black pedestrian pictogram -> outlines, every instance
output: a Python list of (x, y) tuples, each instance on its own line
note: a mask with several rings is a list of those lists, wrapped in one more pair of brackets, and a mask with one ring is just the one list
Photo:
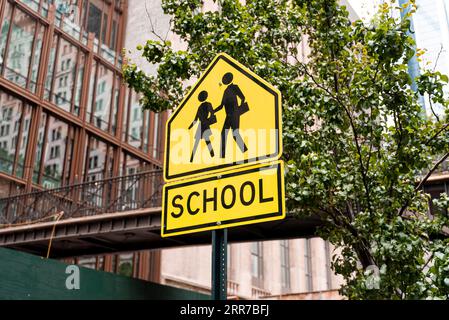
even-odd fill
[[(228, 87), (225, 90), (221, 104), (214, 112), (218, 112), (224, 107), (226, 112), (226, 116), (222, 131), (221, 132), (221, 151), (220, 155), (222, 159), (226, 157), (226, 142), (229, 131), (232, 131), (232, 135), (238, 146), (243, 153), (247, 151), (248, 149), (243, 140), (239, 132), (240, 116), (250, 110), (244, 96), (244, 95), (240, 89), (236, 84), (233, 84), (233, 74), (229, 72), (222, 77), (222, 83)], [(238, 97), (240, 100), (240, 106), (238, 103)]]
[(198, 96), (198, 101), (202, 102), (198, 109), (194, 120), (189, 127), (190, 130), (194, 126), (196, 122), (200, 122), (195, 135), (195, 141), (190, 160), (192, 162), (201, 139), (204, 139), (208, 147), (211, 157), (214, 157), (214, 151), (212, 147), (210, 139), (211, 135), (210, 125), (216, 123), (216, 119), (213, 108), (211, 103), (206, 101), (208, 97), (208, 93), (205, 91), (201, 91)]

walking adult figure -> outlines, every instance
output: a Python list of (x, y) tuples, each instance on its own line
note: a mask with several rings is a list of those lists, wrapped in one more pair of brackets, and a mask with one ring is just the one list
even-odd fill
[[(220, 111), (224, 107), (226, 112), (226, 116), (222, 131), (221, 132), (221, 158), (226, 158), (226, 142), (229, 131), (231, 130), (235, 141), (242, 152), (246, 152), (248, 149), (243, 140), (239, 132), (240, 116), (244, 113), (248, 111), (248, 106), (245, 101), (245, 97), (239, 87), (233, 83), (233, 74), (229, 72), (224, 75), (222, 79), (222, 83), (227, 86), (224, 92), (221, 104), (214, 112)], [(238, 103), (238, 97), (240, 100), (240, 107)]]
[(195, 137), (194, 147), (191, 155), (190, 162), (192, 162), (201, 139), (204, 139), (206, 143), (210, 153), (211, 157), (214, 157), (214, 151), (211, 144), (210, 138), (211, 134), (210, 125), (216, 122), (216, 117), (215, 117), (213, 108), (211, 103), (206, 101), (208, 97), (208, 93), (205, 91), (201, 91), (198, 96), (198, 100), (203, 103), (201, 103), (196, 114), (195, 118), (189, 128), (190, 129), (196, 124), (194, 123), (200, 122), (196, 132)]

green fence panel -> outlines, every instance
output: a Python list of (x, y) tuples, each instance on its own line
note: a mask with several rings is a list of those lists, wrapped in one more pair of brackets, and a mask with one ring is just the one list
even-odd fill
[[(199, 293), (126, 277), (110, 273), (79, 267), (79, 289), (67, 289), (66, 280), (74, 273), (66, 273), (67, 264), (61, 262), (7, 249), (0, 248), (0, 299), (27, 300), (81, 300), (92, 300), (96, 299), (103, 300), (110, 299), (135, 300), (208, 300), (210, 296)], [(68, 283), (73, 284), (73, 280)]]

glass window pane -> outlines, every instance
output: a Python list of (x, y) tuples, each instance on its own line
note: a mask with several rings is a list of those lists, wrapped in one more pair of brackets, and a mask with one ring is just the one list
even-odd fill
[(128, 114), (129, 102), (129, 98), (130, 92), (131, 90), (127, 88), (125, 91), (124, 105), (123, 109), (122, 124), (122, 137), (123, 141), (127, 141), (128, 131), (128, 120), (129, 112)]
[(150, 123), (151, 117), (151, 115), (149, 110), (147, 110), (143, 112), (144, 124), (145, 124), (142, 131), (143, 143), (142, 150), (146, 153), (148, 152), (149, 148), (149, 134), (151, 126), (151, 121)]
[(117, 261), (118, 257), (119, 256), (115, 255), (111, 257), (111, 272), (115, 272), (114, 273), (116, 272)]
[[(67, 124), (53, 117), (50, 117), (47, 133), (45, 152), (44, 168), (42, 184), (45, 188), (56, 188), (62, 185), (63, 174), (68, 140), (68, 130), (69, 128)], [(71, 152), (71, 148), (67, 151)]]
[(57, 12), (56, 11), (57, 16), (63, 17), (62, 28), (66, 33), (70, 35), (74, 38), (78, 40), (80, 39), (80, 34), (79, 17), (80, 13), (76, 1), (72, 0), (55, 0), (55, 4)]
[(43, 0), (42, 4), (41, 13), (46, 19), (48, 16), (49, 6), (52, 2), (54, 0)]
[(6, 68), (5, 77), (11, 81), (25, 88), (30, 63), (32, 48), (36, 25), (36, 21), (20, 10), (16, 9), (13, 20), (10, 43), (8, 50), (8, 55), (6, 61)]
[(85, 54), (81, 52), (80, 55), (79, 59), (79, 63), (76, 88), (74, 103), (74, 113), (78, 115), (80, 110), (81, 98), (82, 89), (83, 85), (83, 81), (85, 64), (85, 58), (86, 60)]
[(37, 11), (39, 6), (39, 0), (20, 0), (18, 1), (22, 2), (34, 10)]
[(133, 156), (127, 155), (126, 160), (126, 175), (131, 175), (137, 173), (138, 173), (138, 171), (141, 166), (141, 161)]
[(290, 271), (289, 250), (289, 244), (288, 240), (281, 240), (280, 244), (281, 246), (281, 282), (284, 289), (289, 289), (290, 287)]
[(88, 157), (86, 165), (86, 171), (85, 181), (96, 181), (104, 179), (105, 165), (106, 156), (107, 150), (107, 144), (95, 138), (91, 137), (90, 142), (88, 148)]
[(157, 159), (158, 159), (161, 153), (160, 152), (160, 139), (159, 135), (160, 131), (160, 114), (158, 113), (157, 112), (154, 116), (154, 124), (153, 143), (153, 157)]
[(49, 57), (49, 61), (47, 69), (47, 73), (44, 92), (44, 99), (49, 100), (50, 100), (52, 87), (52, 83), (55, 63), (56, 51), (59, 39), (57, 35), (56, 34), (53, 38), (52, 46), (51, 47)]
[(129, 121), (128, 143), (136, 148), (140, 148), (141, 144), (141, 136), (143, 121), (143, 114), (141, 106), (139, 103), (139, 96), (133, 91), (132, 95), (129, 118)]
[(124, 276), (131, 277), (133, 274), (133, 254), (129, 253), (131, 254), (121, 254), (120, 257), (119, 261), (118, 274)]
[[(139, 195), (140, 185), (131, 179), (126, 179), (123, 184), (123, 188), (122, 192), (126, 194), (125, 197), (127, 209), (137, 209), (140, 204), (139, 201)], [(126, 162), (125, 175), (131, 175), (137, 173), (139, 169), (142, 165), (140, 160), (129, 155), (126, 155)]]
[(3, 66), (4, 56), (7, 38), (10, 26), (10, 21), (12, 8), (8, 1), (7, 3), (6, 1), (6, 6), (2, 24), (1, 23), (0, 38), (0, 70)]
[[(23, 178), (24, 177), (24, 173), (25, 159), (28, 142), (28, 140), (30, 129), (32, 112), (32, 108), (30, 106), (26, 106), (24, 109), (22, 128), (22, 138), (20, 142), (20, 146), (18, 160), (16, 175)], [(17, 133), (17, 138), (18, 136), (18, 131)], [(19, 127), (20, 129), (20, 124)]]
[(78, 263), (78, 265), (87, 268), (92, 269), (96, 269), (96, 258), (94, 257), (87, 257), (85, 258), (79, 258)]
[(39, 125), (37, 142), (36, 153), (34, 164), (33, 177), (33, 182), (37, 184), (39, 179), (40, 168), (42, 160), (42, 153), (44, 141), (45, 129), (47, 120), (47, 115), (44, 113), (42, 113)]
[(105, 131), (108, 131), (109, 125), (110, 110), (111, 106), (112, 90), (114, 79), (114, 74), (112, 71), (100, 64), (98, 70), (97, 86), (96, 90), (95, 101), (95, 108), (94, 113), (93, 124), (97, 127)]
[(97, 256), (97, 270), (104, 270), (104, 258), (103, 256), (99, 256), (98, 258)]
[(86, 1), (82, 1), (81, 21), (81, 24), (83, 28), (86, 28), (86, 26), (87, 20), (86, 22), (87, 17), (86, 12), (87, 14), (88, 4), (88, 0), (84, 0)]
[(89, 3), (89, 8), (87, 26), (87, 31), (90, 32), (94, 33), (96, 38), (99, 38), (100, 34), (101, 22), (101, 17), (102, 13), (101, 9), (96, 6), (95, 4), (91, 3)]
[(30, 89), (32, 92), (36, 92), (37, 84), (37, 77), (40, 64), (40, 60), (43, 41), (45, 31), (45, 27), (44, 26), (40, 26), (39, 30), (37, 35), (36, 44), (31, 70)]
[(68, 185), (69, 183), (70, 175), (72, 168), (72, 160), (74, 152), (75, 138), (75, 129), (69, 127), (69, 131), (66, 140), (67, 138), (66, 145), (66, 157), (65, 162), (66, 160), (65, 168), (65, 172), (64, 176), (63, 185)]
[(112, 105), (112, 116), (111, 121), (112, 119), (111, 128), (111, 132), (114, 136), (116, 134), (117, 126), (117, 121), (120, 98), (121, 78), (117, 76), (115, 81), (115, 85), (114, 94)]
[(112, 23), (111, 37), (110, 44), (110, 48), (114, 50), (116, 49), (117, 39), (117, 23), (114, 19)]
[(75, 85), (75, 74), (78, 49), (63, 38), (61, 38), (59, 44), (58, 57), (55, 69), (54, 82), (55, 80), (53, 95), (51, 101), (61, 108), (67, 111), (71, 112), (71, 106), (72, 96)]
[(94, 96), (95, 92), (94, 93), (96, 75), (97, 65), (97, 64), (96, 60), (92, 60), (92, 64), (90, 76), (89, 95), (86, 117), (88, 121), (90, 121), (92, 114), (92, 105), (94, 100)]
[(103, 15), (102, 36), (101, 40), (103, 44), (107, 42), (106, 35), (107, 28), (108, 22), (108, 16), (105, 12)]
[(114, 148), (110, 146), (109, 146), (107, 154), (108, 158), (107, 169), (106, 167), (106, 172), (109, 178), (115, 176), (113, 175), (114, 161), (115, 161), (114, 156)]
[[(86, 160), (83, 173), (85, 182), (96, 182), (105, 178), (107, 150), (108, 148), (107, 144), (93, 137), (89, 137), (89, 143), (87, 149)], [(103, 184), (98, 185), (95, 183), (91, 183), (85, 187), (90, 189), (83, 193), (84, 199), (82, 199), (91, 205), (101, 207), (104, 203), (108, 203), (108, 198), (105, 198), (105, 190)]]
[(252, 265), (251, 271), (252, 269), (252, 275), (255, 277), (259, 276), (258, 275), (258, 261), (257, 256), (252, 255), (251, 262), (251, 267)]
[(14, 131), (20, 123), (22, 115), (22, 101), (7, 93), (0, 90), (0, 171), (12, 175), (16, 151), (18, 132), (14, 134)]
[(251, 254), (252, 274), (253, 278), (255, 278), (261, 280), (263, 276), (263, 260), (262, 243), (258, 242), (253, 242), (251, 245)]

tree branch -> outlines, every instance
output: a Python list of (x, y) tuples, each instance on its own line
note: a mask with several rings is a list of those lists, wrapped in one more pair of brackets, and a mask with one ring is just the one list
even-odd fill
[[(151, 16), (151, 15), (149, 11), (147, 6), (147, 2), (145, 2), (145, 7), (146, 13), (150, 23), (150, 32), (160, 40), (163, 42), (165, 42), (167, 38), (168, 34), (168, 31), (165, 38), (165, 39), (156, 32)], [(171, 19), (170, 22), (171, 24)], [(169, 29), (170, 31), (170, 28)]]
[(419, 190), (424, 184), (432, 174), (438, 167), (441, 164), (449, 157), (449, 152), (448, 152), (437, 162), (427, 174), (421, 181), (417, 186), (415, 189), (415, 192)]
[(432, 113), (435, 117), (438, 123), (439, 121), (440, 123), (440, 120), (438, 116), (434, 110), (431, 96), (429, 94), (429, 100), (430, 108), (432, 112)]
[(443, 48), (443, 44), (441, 44), (440, 47), (440, 49), (436, 59), (435, 62), (434, 66), (433, 71), (435, 71), (439, 62), (440, 57), (442, 52), (443, 52), (444, 46)]
[[(419, 191), (422, 187), (427, 181), (432, 174), (438, 167), (441, 164), (449, 157), (449, 152), (448, 152), (432, 167), (426, 175), (415, 188), (414, 190), (415, 192)], [(399, 216), (401, 216), (409, 205), (410, 203), (410, 198), (399, 211)]]
[(427, 140), (425, 144), (427, 145), (431, 142), (438, 137), (438, 135), (448, 128), (449, 127), (449, 123), (446, 124), (436, 133), (430, 138)]

